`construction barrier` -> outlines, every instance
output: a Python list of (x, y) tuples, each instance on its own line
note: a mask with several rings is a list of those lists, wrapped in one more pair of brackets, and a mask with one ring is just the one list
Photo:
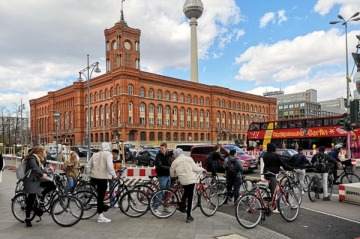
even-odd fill
[(356, 204), (360, 204), (360, 183), (354, 183), (350, 184), (340, 184), (339, 187), (339, 201), (343, 201)]
[(130, 178), (146, 178), (150, 175), (156, 175), (155, 167), (131, 167), (131, 166), (126, 169), (126, 176)]

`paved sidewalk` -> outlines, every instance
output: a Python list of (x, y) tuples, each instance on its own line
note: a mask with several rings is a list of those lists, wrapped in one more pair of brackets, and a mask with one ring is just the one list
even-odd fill
[(74, 226), (69, 228), (59, 226), (52, 220), (51, 216), (45, 214), (42, 218), (44, 221), (37, 223), (33, 222), (33, 228), (26, 228), (24, 224), (17, 221), (12, 214), (11, 209), (11, 199), (14, 195), (14, 190), (17, 179), (14, 172), (6, 169), (3, 173), (3, 181), (0, 185), (0, 237), (5, 239), (9, 238), (40, 239), (45, 238), (58, 239), (69, 238), (73, 239), (78, 238), (83, 239), (108, 238), (122, 238), (126, 239), (137, 238), (157, 239), (174, 238), (199, 239), (219, 238), (220, 239), (238, 239), (249, 238), (256, 239), (277, 238), (282, 239), (286, 237), (262, 227), (258, 226), (254, 229), (246, 229), (241, 227), (237, 222), (235, 217), (217, 212), (213, 217), (205, 217), (198, 208), (193, 213), (194, 221), (190, 223), (186, 223), (184, 214), (177, 212), (171, 217), (167, 219), (159, 219), (153, 216), (150, 212), (139, 218), (131, 218), (126, 216), (118, 209), (113, 208), (104, 214), (113, 222), (100, 224), (96, 222), (97, 216), (89, 220), (83, 220)]

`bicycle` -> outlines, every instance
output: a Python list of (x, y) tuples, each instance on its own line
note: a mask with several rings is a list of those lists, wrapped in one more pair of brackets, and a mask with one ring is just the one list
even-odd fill
[[(290, 171), (292, 172), (282, 170), (281, 172), (282, 176), (280, 179), (280, 185), (283, 187), (287, 190), (291, 190), (295, 193), (299, 200), (299, 204), (301, 204), (302, 198), (302, 193), (300, 189), (300, 182), (298, 181), (295, 182), (295, 173), (294, 171)], [(278, 178), (280, 175), (279, 173)]]
[[(316, 200), (321, 198), (321, 194), (323, 194), (323, 190), (322, 177), (319, 177), (316, 172), (315, 175), (312, 177), (310, 182), (308, 186), (308, 196), (310, 200), (310, 201), (315, 202)], [(327, 178), (328, 182), (327, 184), (328, 192), (328, 197), (331, 198), (333, 190), (333, 178), (332, 174), (329, 173)]]
[[(61, 226), (65, 227), (69, 227), (74, 225), (78, 223), (82, 218), (84, 211), (83, 205), (80, 200), (73, 196), (64, 194), (64, 192), (57, 187), (52, 193), (48, 204), (46, 204), (40, 200), (38, 194), (36, 194), (36, 198), (33, 209), (31, 213), (30, 219), (33, 220), (37, 215), (39, 218), (38, 222), (42, 221), (41, 217), (45, 212), (49, 212), (51, 216), (55, 223)], [(26, 218), (26, 199), (28, 195), (25, 193), (19, 193), (12, 199), (11, 208), (12, 212), (15, 218), (19, 221), (23, 223)], [(56, 181), (60, 180), (60, 176), (55, 174), (54, 175), (54, 185), (56, 185)]]
[[(277, 209), (284, 220), (290, 222), (294, 221), (297, 217), (299, 213), (300, 207), (299, 201), (297, 197), (293, 191), (289, 190), (285, 190), (281, 185), (278, 180), (273, 197), (263, 197), (262, 192), (259, 187), (255, 188), (252, 192), (248, 192), (240, 197), (236, 206), (235, 212), (237, 220), (240, 225), (248, 229), (256, 227), (261, 221), (265, 221), (265, 216), (270, 216), (275, 209)], [(262, 173), (265, 177), (276, 176), (272, 172)]]
[[(150, 210), (153, 215), (158, 218), (168, 218), (173, 215), (176, 211), (180, 209), (180, 203), (179, 196), (181, 199), (182, 193), (182, 188), (178, 180), (173, 183), (173, 189), (161, 189), (157, 191), (153, 195), (150, 200)], [(195, 184), (195, 191), (193, 201), (194, 201), (192, 209), (193, 211), (198, 205), (205, 216), (211, 216), (215, 214), (217, 210), (219, 202), (218, 197), (216, 192), (212, 186), (201, 181), (198, 175), (198, 183)], [(161, 215), (155, 213), (154, 205), (157, 201), (159, 205), (157, 209), (163, 212)]]
[(352, 163), (351, 165), (351, 159), (340, 162), (342, 163), (343, 172), (338, 176), (338, 177), (336, 181), (339, 179), (340, 179), (340, 184), (356, 183), (360, 182), (360, 177), (358, 176), (354, 173), (354, 168), (356, 171), (356, 167), (353, 167)]

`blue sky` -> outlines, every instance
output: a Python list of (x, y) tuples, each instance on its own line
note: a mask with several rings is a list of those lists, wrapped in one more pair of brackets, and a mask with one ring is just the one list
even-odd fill
[[(205, 10), (198, 23), (199, 83), (221, 86), (260, 95), (266, 90), (271, 91), (282, 88), (287, 94), (311, 89), (317, 89), (319, 101), (346, 96), (345, 65), (345, 28), (340, 24), (330, 26), (329, 22), (336, 20), (338, 13), (347, 19), (360, 10), (360, 0), (309, 0), (305, 1), (267, 0), (241, 1), (237, 0), (202, 0)], [(87, 0), (86, 6), (82, 1), (70, 0), (64, 1), (30, 0), (25, 1), (16, 0), (10, 1), (0, 0), (0, 59), (2, 63), (0, 67), (0, 105), (9, 108), (19, 105), (21, 97), (24, 102), (45, 95), (49, 91), (56, 90), (72, 84), (78, 77), (77, 72), (86, 66), (86, 54), (90, 54), (91, 62), (99, 61), (101, 69), (105, 72), (104, 29), (112, 27), (119, 19), (120, 0)], [(173, 0), (125, 0), (124, 5), (125, 19), (130, 27), (141, 29), (141, 66), (142, 70), (187, 80), (190, 78), (190, 28), (182, 10), (185, 1)], [(350, 53), (356, 51), (357, 40), (354, 35), (360, 35), (360, 22), (348, 23), (348, 44)], [(351, 74), (353, 61), (349, 53), (349, 69)], [(351, 90), (355, 89), (355, 84), (350, 82)]]

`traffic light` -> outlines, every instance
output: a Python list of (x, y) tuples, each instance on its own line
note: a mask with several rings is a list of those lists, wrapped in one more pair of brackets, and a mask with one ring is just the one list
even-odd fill
[(345, 129), (345, 119), (346, 117), (342, 118), (340, 118), (339, 121), (340, 127), (341, 129)]
[(345, 130), (349, 131), (353, 130), (353, 128), (351, 124), (350, 117), (343, 117), (345, 118), (340, 118), (339, 120), (340, 128)]

